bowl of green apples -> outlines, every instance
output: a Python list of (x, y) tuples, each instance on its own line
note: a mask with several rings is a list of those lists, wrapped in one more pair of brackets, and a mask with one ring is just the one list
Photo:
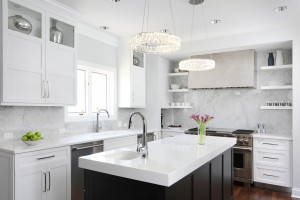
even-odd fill
[(31, 131), (22, 136), (22, 138), (21, 138), (23, 142), (29, 146), (35, 146), (41, 143), (43, 139), (42, 136), (43, 135), (39, 132), (36, 132), (34, 133)]

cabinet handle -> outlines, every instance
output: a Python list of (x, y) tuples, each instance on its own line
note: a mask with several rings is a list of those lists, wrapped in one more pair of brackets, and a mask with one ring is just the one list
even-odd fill
[(266, 174), (262, 174), (265, 176), (273, 177), (278, 178), (280, 176)]
[(44, 80), (43, 79), (42, 88), (43, 86), (42, 93), (42, 98), (46, 98), (46, 84)]
[(98, 144), (100, 145), (95, 145), (83, 147), (76, 147), (72, 148), (72, 151), (81, 150), (91, 148), (103, 146), (103, 144)]
[(37, 158), (37, 160), (41, 160), (45, 159), (54, 158), (55, 156), (56, 155), (52, 155), (50, 156)]
[(265, 145), (269, 145), (278, 146), (278, 144), (270, 143), (262, 143)]
[(262, 158), (267, 159), (278, 160), (279, 158), (268, 157), (264, 157)]
[(44, 178), (44, 185), (43, 192), (46, 192), (47, 185), (47, 181), (46, 174), (47, 173), (43, 172)]
[(49, 182), (47, 191), (50, 191), (51, 189), (51, 174), (52, 173), (48, 172), (47, 171), (48, 175)]
[(47, 83), (47, 98), (50, 98), (50, 85), (49, 81), (45, 82)]

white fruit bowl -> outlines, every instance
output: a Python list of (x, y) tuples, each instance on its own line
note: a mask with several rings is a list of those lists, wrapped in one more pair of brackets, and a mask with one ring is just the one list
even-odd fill
[(31, 141), (23, 141), (22, 139), (23, 142), (29, 146), (35, 146), (40, 144), (43, 140), (42, 138), (41, 140)]

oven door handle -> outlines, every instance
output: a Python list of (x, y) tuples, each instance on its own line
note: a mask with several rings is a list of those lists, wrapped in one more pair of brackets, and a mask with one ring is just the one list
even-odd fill
[(243, 150), (250, 151), (250, 152), (254, 149), (251, 147), (247, 147), (237, 146), (239, 147), (235, 146), (232, 148), (235, 150)]

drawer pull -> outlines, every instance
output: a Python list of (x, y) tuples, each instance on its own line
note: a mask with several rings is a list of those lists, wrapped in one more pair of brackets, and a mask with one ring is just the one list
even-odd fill
[(54, 158), (55, 156), (56, 155), (53, 155), (45, 157), (37, 158), (37, 160), (41, 160), (45, 159)]
[(265, 159), (278, 160), (278, 158), (266, 157), (262, 157)]
[(278, 144), (270, 143), (264, 143), (262, 144), (267, 145), (278, 146)]
[(279, 176), (266, 174), (264, 174), (262, 175), (272, 177), (279, 178)]

